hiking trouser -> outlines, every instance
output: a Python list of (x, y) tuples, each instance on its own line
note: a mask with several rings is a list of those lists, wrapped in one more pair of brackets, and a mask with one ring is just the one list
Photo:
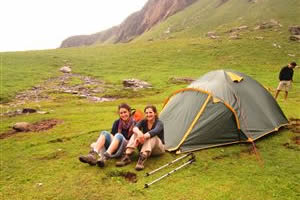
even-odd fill
[(136, 142), (137, 137), (136, 134), (133, 134), (130, 139), (127, 145), (126, 150), (129, 154), (133, 153), (133, 152), (137, 147), (141, 147), (141, 148), (140, 152), (144, 154), (148, 157), (151, 155), (160, 155), (164, 153), (165, 152), (165, 148), (159, 137), (157, 136), (152, 137), (146, 140), (145, 141), (143, 145), (137, 145)]

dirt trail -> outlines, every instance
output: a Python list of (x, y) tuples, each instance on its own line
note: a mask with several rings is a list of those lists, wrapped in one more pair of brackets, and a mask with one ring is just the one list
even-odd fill
[(88, 76), (84, 76), (79, 74), (68, 73), (64, 73), (58, 77), (51, 78), (47, 80), (41, 84), (35, 86), (30, 89), (20, 93), (16, 95), (15, 100), (12, 104), (23, 104), (27, 101), (31, 101), (38, 102), (44, 100), (50, 99), (51, 98), (50, 94), (57, 93), (57, 94), (61, 93), (65, 93), (80, 97), (81, 98), (85, 98), (91, 101), (95, 102), (114, 101), (114, 98), (105, 98), (101, 97), (105, 89), (112, 86), (104, 83), (104, 82)]

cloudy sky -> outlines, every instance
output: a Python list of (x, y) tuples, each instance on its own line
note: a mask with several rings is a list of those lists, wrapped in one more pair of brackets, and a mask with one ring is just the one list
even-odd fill
[(51, 49), (59, 47), (63, 40), (70, 36), (84, 34), (92, 34), (119, 24), (130, 14), (141, 9), (148, 0), (1, 0), (0, 5), (1, 9), (0, 14), (0, 52), (9, 51), (40, 50), (38, 49)]

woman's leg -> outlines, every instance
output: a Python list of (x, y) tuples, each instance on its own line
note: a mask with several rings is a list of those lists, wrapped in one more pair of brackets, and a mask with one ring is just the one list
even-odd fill
[(102, 131), (94, 147), (94, 151), (97, 151), (95, 152), (100, 153), (100, 151), (104, 146), (106, 149), (110, 146), (112, 139), (113, 141), (113, 137), (112, 134), (111, 134), (107, 131)]
[(125, 138), (124, 137), (121, 133), (117, 133), (114, 137), (109, 147), (106, 152), (111, 155), (115, 153), (118, 149), (120, 145)]
[(136, 135), (135, 134), (131, 136), (126, 147), (125, 153), (121, 159), (121, 160), (116, 162), (116, 166), (119, 167), (125, 166), (126, 165), (130, 163), (131, 163), (130, 155), (134, 152), (137, 147), (136, 139), (137, 139)]
[(148, 158), (151, 154), (158, 155), (163, 154), (165, 151), (164, 146), (161, 141), (157, 136), (150, 138), (147, 140), (145, 142), (142, 147), (141, 152), (142, 153), (146, 155)]
[(103, 154), (105, 149), (104, 147), (109, 146), (110, 142), (111, 144), (112, 137), (110, 133), (106, 131), (102, 131), (100, 134), (100, 135), (95, 143), (91, 144), (92, 149), (89, 153), (88, 155), (81, 155), (79, 158), (80, 161), (84, 163), (87, 163), (91, 165), (96, 165), (97, 161), (98, 155)]
[(159, 155), (164, 153), (165, 151), (164, 146), (161, 141), (157, 136), (150, 138), (147, 140), (145, 142), (142, 147), (139, 158), (138, 162), (135, 168), (136, 170), (140, 170), (144, 169), (144, 164), (147, 159), (151, 154), (155, 155)]
[(130, 138), (128, 144), (127, 143), (125, 154), (130, 155), (134, 152), (137, 147), (138, 146), (136, 142), (137, 137), (134, 133)]

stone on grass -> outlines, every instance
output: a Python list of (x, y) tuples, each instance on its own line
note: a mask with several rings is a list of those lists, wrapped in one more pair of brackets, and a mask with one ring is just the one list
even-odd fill
[(132, 88), (136, 89), (145, 88), (152, 88), (152, 85), (151, 84), (141, 80), (137, 79), (124, 79), (123, 82), (123, 86), (126, 88)]
[(292, 41), (300, 41), (300, 35), (293, 35), (288, 38)]
[(293, 26), (289, 27), (289, 32), (293, 35), (300, 35), (300, 26)]
[(60, 71), (64, 73), (71, 73), (72, 70), (71, 69), (69, 66), (63, 66), (61, 69), (60, 67)]
[(30, 123), (26, 122), (17, 122), (17, 123), (13, 125), (13, 129), (19, 132), (25, 132), (30, 131), (31, 125)]

